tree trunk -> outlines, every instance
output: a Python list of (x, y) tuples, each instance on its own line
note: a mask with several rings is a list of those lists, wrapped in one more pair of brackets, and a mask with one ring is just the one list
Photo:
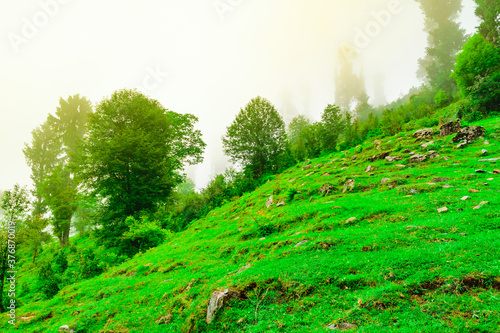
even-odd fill
[(39, 249), (35, 248), (33, 253), (32, 262), (33, 263), (34, 263), (38, 253), (38, 250)]

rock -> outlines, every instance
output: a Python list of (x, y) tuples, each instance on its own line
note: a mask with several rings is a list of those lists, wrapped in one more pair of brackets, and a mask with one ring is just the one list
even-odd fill
[(421, 226), (417, 226), (411, 225), (406, 227), (407, 230), (414, 229), (424, 229), (427, 227)]
[(442, 207), (444, 208), (439, 208), (438, 211), (438, 213), (441, 213), (448, 212), (448, 208), (446, 207)]
[(325, 184), (320, 188), (319, 193), (322, 194), (326, 194), (326, 195), (331, 191), (335, 189), (333, 185), (332, 187), (330, 184)]
[(213, 321), (218, 310), (219, 310), (223, 307), (225, 303), (232, 299), (236, 298), (241, 299), (246, 299), (244, 292), (234, 290), (226, 289), (222, 291), (216, 291), (213, 293), (208, 305), (206, 321), (209, 325)]
[(381, 180), (381, 184), (384, 184), (390, 181), (390, 179), (386, 178), (385, 178)]
[(429, 151), (428, 154), (430, 158), (430, 159), (434, 159), (439, 158), (440, 155), (436, 153), (438, 152), (433, 151)]
[(421, 145), (422, 148), (428, 148), (428, 146), (433, 145), (436, 143), (433, 141), (429, 141), (431, 142), (428, 142), (424, 144)]
[(488, 151), (486, 149), (482, 149), (484, 150), (481, 150), (481, 155), (484, 156), (488, 154)]
[(408, 154), (411, 156), (412, 156), (416, 154), (416, 153), (417, 152), (413, 151)]
[(482, 174), (487, 173), (487, 171), (480, 169), (476, 170), (475, 169), (475, 173)]
[(489, 145), (489, 141), (485, 141), (484, 143), (485, 145)]
[(332, 175), (328, 173), (325, 173), (321, 176), (323, 177), (327, 177)]
[(324, 165), (320, 163), (321, 164), (319, 164), (313, 167), (316, 168), (320, 168)]
[(469, 144), (473, 142), (478, 138), (480, 137), (484, 137), (485, 133), (485, 129), (483, 127), (477, 126), (472, 126), (470, 127), (465, 127), (459, 130), (457, 134), (452, 140), (452, 142), (457, 143), (461, 142), (465, 140), (466, 143)]
[(368, 173), (374, 171), (374, 168), (370, 165), (366, 168), (365, 172)]
[(171, 320), (173, 318), (172, 314), (168, 314), (167, 316), (163, 316), (154, 321), (158, 324), (160, 325), (164, 324), (168, 324)]
[(344, 222), (347, 223), (351, 223), (357, 220), (357, 218), (356, 217), (352, 217), (348, 219)]
[(410, 193), (414, 195), (419, 194), (419, 192), (418, 191), (414, 189), (410, 189)]
[(395, 167), (402, 168), (406, 168), (406, 165), (398, 164), (396, 165), (395, 166)]
[(478, 193), (481, 191), (474, 189), (469, 189), (468, 192), (471, 193)]
[(351, 191), (354, 189), (355, 183), (355, 179), (349, 179), (345, 184), (343, 189), (343, 193), (346, 193), (348, 190)]
[(424, 155), (415, 155), (411, 157), (410, 161), (413, 163), (422, 162), (426, 160), (428, 158)]
[(376, 155), (373, 156), (369, 158), (369, 161), (374, 162), (378, 160), (384, 159), (392, 153), (390, 152), (386, 152)]
[(500, 160), (500, 158), (494, 158), (492, 159), (482, 159), (478, 161), (480, 162), (495, 162)]
[(442, 137), (448, 136), (453, 134), (458, 133), (461, 127), (461, 121), (459, 118), (458, 120), (445, 123), (439, 127), (440, 135)]
[(494, 171), (493, 169), (493, 174), (497, 175), (500, 174), (500, 170), (499, 169), (495, 169)]
[(386, 161), (390, 162), (394, 162), (402, 160), (402, 157), (398, 156), (388, 156), (384, 159), (386, 159)]
[(456, 148), (458, 149), (462, 149), (466, 147), (467, 144), (465, 143), (462, 143), (458, 144)]
[(358, 326), (354, 324), (346, 323), (341, 323), (337, 325), (333, 324), (328, 327), (328, 329), (333, 330), (341, 330), (339, 331), (353, 330), (358, 328)]
[(431, 128), (427, 128), (429, 129), (423, 129), (416, 131), (412, 136), (418, 139), (423, 139), (432, 137), (434, 134), (434, 130)]
[(407, 154), (410, 153), (410, 150), (407, 148), (402, 152)]
[(286, 205), (284, 201), (282, 201), (278, 203), (277, 202), (276, 207), (281, 207)]
[(451, 179), (443, 177), (435, 177), (437, 178), (433, 178), (432, 181), (435, 182), (446, 182), (451, 180)]
[(471, 198), (469, 196), (465, 196), (460, 199), (463, 201), (465, 201)]
[(453, 188), (453, 186), (448, 184), (443, 185), (443, 188), (448, 189), (449, 188)]
[(298, 247), (308, 242), (308, 240), (304, 240), (300, 242), (295, 245), (294, 247)]
[(312, 169), (312, 165), (305, 165), (304, 167), (303, 165), (302, 171), (304, 171)]
[(274, 204), (274, 200), (273, 196), (272, 196), (268, 198), (266, 203), (266, 207), (268, 208)]
[(244, 266), (238, 270), (237, 274), (241, 273), (246, 270), (250, 268), (251, 268), (251, 264), (248, 264)]
[(72, 329), (67, 325), (64, 325), (59, 328), (59, 332), (74, 333), (74, 330)]
[(477, 210), (484, 206), (489, 204), (490, 203), (486, 201), (482, 201), (478, 206), (474, 207), (474, 210)]

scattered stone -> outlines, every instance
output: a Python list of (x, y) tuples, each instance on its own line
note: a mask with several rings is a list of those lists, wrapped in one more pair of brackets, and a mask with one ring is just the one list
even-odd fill
[(366, 168), (365, 172), (368, 173), (374, 171), (374, 168), (370, 165)]
[(266, 203), (266, 207), (268, 208), (274, 204), (274, 200), (273, 196), (272, 196), (268, 198)]
[(341, 323), (337, 325), (333, 324), (328, 327), (328, 329), (333, 330), (338, 330), (343, 331), (357, 329), (358, 327), (358, 326), (353, 324), (347, 323)]
[(487, 171), (480, 169), (476, 170), (475, 169), (475, 173), (482, 174), (487, 173)]
[(402, 160), (402, 157), (398, 156), (388, 156), (384, 159), (389, 162), (394, 162)]
[(407, 148), (402, 152), (407, 154), (410, 153), (410, 150)]
[(325, 184), (320, 188), (319, 192), (320, 194), (324, 194), (328, 195), (328, 194), (330, 191), (334, 190), (334, 186), (332, 186), (329, 184)]
[(444, 208), (439, 208), (438, 211), (438, 213), (441, 213), (448, 212), (448, 208), (446, 207), (442, 207)]
[(465, 139), (465, 143), (469, 144), (473, 142), (478, 138), (480, 137), (484, 137), (485, 133), (485, 129), (483, 127), (477, 126), (472, 126), (470, 127), (465, 127), (459, 130), (457, 134), (452, 140), (452, 142), (457, 143), (461, 142)]
[(349, 179), (345, 184), (343, 189), (343, 193), (346, 193), (348, 191), (352, 191), (354, 189), (355, 183), (355, 179)]
[(308, 242), (308, 240), (304, 240), (300, 242), (295, 245), (294, 247), (298, 247)]
[(385, 178), (381, 180), (381, 184), (384, 184), (390, 181), (390, 179), (386, 178)]
[(314, 198), (312, 197), (311, 196), (309, 201), (310, 203), (313, 202)]
[(442, 188), (446, 188), (444, 189), (449, 188), (453, 188), (453, 186), (448, 184), (446, 184), (442, 186), (444, 187)]
[(467, 144), (465, 143), (461, 143), (457, 145), (457, 149), (461, 149), (466, 147)]
[(410, 189), (410, 193), (414, 195), (419, 194), (419, 192), (418, 191), (414, 189)]
[(489, 145), (489, 141), (485, 141), (484, 143), (485, 145)]
[(357, 220), (357, 218), (356, 217), (352, 217), (348, 219), (344, 222), (347, 223), (351, 223)]
[(70, 329), (68, 325), (64, 325), (59, 328), (59, 332), (65, 332), (70, 330)]
[(497, 175), (500, 174), (500, 170), (499, 169), (495, 169), (494, 171), (493, 169), (493, 174)]
[(411, 157), (411, 162), (413, 163), (422, 162), (426, 160), (428, 158), (424, 155), (415, 155)]
[(436, 143), (433, 141), (431, 141), (427, 143), (421, 145), (422, 148), (428, 148), (428, 146), (433, 145)]
[(244, 266), (238, 270), (237, 274), (241, 273), (246, 270), (250, 268), (251, 268), (251, 264), (248, 264)]
[(481, 191), (473, 189), (469, 189), (468, 192), (471, 193), (478, 193)]
[(234, 290), (226, 289), (223, 291), (216, 291), (212, 294), (212, 298), (210, 299), (207, 311), (206, 321), (209, 325), (213, 320), (218, 310), (222, 308), (226, 302), (230, 300), (235, 298), (242, 299), (246, 299), (244, 292)]
[(341, 168), (341, 170), (345, 170), (349, 168), (346, 167), (342, 167), (344, 168)]
[(309, 172), (311, 173), (306, 174), (306, 177), (308, 177), (314, 174), (314, 172)]
[(370, 161), (373, 162), (377, 161), (378, 160), (384, 159), (392, 153), (390, 152), (383, 152), (385, 153), (380, 153), (382, 154), (375, 155), (369, 158)]
[(423, 229), (427, 227), (421, 226), (415, 226), (411, 225), (406, 227), (407, 230), (412, 229)]
[(484, 206), (489, 204), (490, 203), (486, 201), (482, 201), (478, 206), (474, 207), (474, 210), (477, 210)]
[(440, 157), (439, 153), (438, 155), (437, 152), (433, 151), (429, 151), (428, 154), (430, 158), (431, 159), (435, 159)]
[(440, 135), (442, 137), (448, 136), (453, 134), (458, 133), (461, 127), (461, 121), (462, 120), (458, 119), (456, 121), (452, 121), (444, 124), (439, 127)]
[(500, 158), (494, 158), (492, 159), (484, 159), (478, 160), (481, 162), (493, 162), (500, 161)]
[(266, 239), (267, 238), (263, 237), (258, 240), (262, 241)]
[(493, 179), (495, 178), (489, 178), (486, 180), (491, 181), (495, 180)]
[(158, 325), (168, 324), (171, 320), (173, 318), (172, 314), (168, 314), (167, 316), (163, 316), (156, 320), (155, 323), (160, 324)]
[(312, 165), (307, 165), (302, 168), (303, 171), (310, 170), (312, 167)]
[(320, 163), (321, 164), (319, 164), (313, 167), (316, 168), (320, 168), (324, 165)]
[(486, 149), (482, 149), (484, 150), (481, 150), (481, 154), (484, 156), (485, 156), (489, 153), (488, 152)]
[(416, 154), (416, 153), (417, 152), (413, 151), (408, 154), (411, 156), (412, 156)]
[(413, 137), (417, 138), (418, 139), (430, 138), (431, 137), (434, 135), (434, 130), (431, 128), (427, 128), (429, 129), (422, 129), (415, 132), (414, 131)]
[(397, 166), (395, 167), (402, 168), (406, 168), (406, 165), (399, 164), (394, 166)]
[(376, 174), (374, 173), (370, 173), (369, 176), (374, 176)]
[(328, 173), (325, 173), (321, 176), (323, 177), (327, 177), (332, 175)]
[(281, 207), (286, 205), (284, 201), (279, 202), (277, 205), (276, 203), (276, 207)]
[(295, 178), (288, 181), (290, 182), (291, 183), (297, 180), (297, 178)]
[(434, 177), (432, 181), (435, 182), (443, 182), (450, 181), (451, 179), (443, 177), (436, 177), (435, 179)]
[(448, 161), (450, 158), (446, 156), (445, 157), (444, 155), (443, 160)]

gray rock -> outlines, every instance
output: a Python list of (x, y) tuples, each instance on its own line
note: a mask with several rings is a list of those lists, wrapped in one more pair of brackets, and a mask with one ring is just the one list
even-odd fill
[(374, 162), (378, 160), (384, 159), (392, 153), (390, 152), (386, 152), (376, 155), (373, 156), (369, 158), (369, 161)]
[(485, 133), (485, 129), (483, 127), (477, 126), (473, 126), (469, 127), (466, 127), (462, 128), (452, 140), (452, 142), (457, 143), (458, 143), (465, 140), (466, 143), (470, 143), (474, 142), (477, 138), (482, 137), (484, 137)]
[(280, 202), (276, 204), (276, 207), (281, 207), (286, 205), (284, 201), (280, 201)]
[(370, 165), (366, 168), (365, 172), (368, 173), (374, 171), (374, 168)]
[(439, 127), (440, 132), (440, 136), (443, 137), (448, 136), (453, 134), (458, 133), (461, 127), (461, 122), (459, 118), (458, 120), (454, 121), (448, 122), (444, 124)]
[(475, 173), (482, 174), (487, 173), (487, 171), (480, 169), (476, 170), (475, 169)]
[(298, 247), (308, 242), (308, 240), (304, 240), (300, 242), (295, 245), (294, 247)]
[(482, 155), (484, 156), (488, 154), (488, 151), (485, 149), (484, 148), (481, 152)]
[(325, 195), (329, 194), (330, 191), (334, 190), (334, 186), (332, 186), (329, 184), (325, 184), (320, 188), (319, 193), (322, 194), (327, 194)]
[(305, 166), (304, 165), (302, 169), (303, 171), (310, 170), (312, 167), (312, 165), (306, 165)]
[(381, 184), (384, 184), (390, 181), (390, 179), (386, 178), (385, 178), (381, 180)]
[(354, 324), (348, 323), (341, 323), (337, 325), (333, 324), (328, 327), (328, 329), (333, 330), (345, 331), (349, 330), (353, 330), (358, 328), (358, 326)]
[(430, 138), (431, 137), (434, 135), (434, 130), (431, 128), (427, 128), (429, 129), (423, 129), (416, 131), (412, 136), (418, 139)]
[(413, 163), (422, 162), (426, 160), (428, 158), (424, 155), (421, 155), (417, 154), (412, 156), (410, 161)]
[(206, 321), (209, 325), (213, 321), (218, 310), (222, 308), (226, 302), (232, 299), (237, 298), (242, 299), (246, 299), (246, 295), (240, 291), (226, 289), (222, 291), (216, 291), (212, 294), (212, 298), (210, 299), (207, 311)]
[(428, 142), (424, 144), (421, 145), (422, 148), (428, 148), (428, 146), (433, 145), (436, 143), (433, 141), (429, 141), (431, 142)]
[(355, 179), (350, 179), (344, 184), (343, 193), (346, 193), (348, 191), (352, 191), (354, 189), (355, 183)]
[(388, 156), (384, 159), (389, 162), (394, 162), (402, 160), (402, 157), (398, 156)]
[(266, 207), (268, 208), (274, 204), (274, 200), (273, 196), (272, 196), (268, 198), (266, 203)]

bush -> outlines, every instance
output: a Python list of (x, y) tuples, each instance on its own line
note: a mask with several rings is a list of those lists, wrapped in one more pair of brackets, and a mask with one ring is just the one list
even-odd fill
[(132, 217), (129, 217), (125, 220), (129, 230), (124, 233), (122, 237), (122, 251), (130, 256), (132, 256), (139, 252), (144, 252), (151, 248), (156, 247), (163, 243), (166, 238), (167, 234), (156, 220), (151, 221), (146, 217), (142, 217), (139, 221)]
[(60, 289), (59, 285), (60, 279), (55, 273), (50, 263), (44, 263), (40, 268), (38, 272), (38, 277), (36, 285), (38, 290), (45, 295), (49, 299), (56, 295)]

